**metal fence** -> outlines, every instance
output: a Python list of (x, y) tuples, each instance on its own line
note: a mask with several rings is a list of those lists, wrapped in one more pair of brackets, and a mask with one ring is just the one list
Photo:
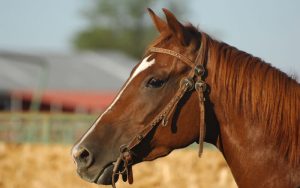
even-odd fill
[(18, 143), (28, 142), (33, 143), (37, 142), (40, 143), (59, 143), (68, 144), (73, 143), (90, 127), (97, 116), (96, 115), (74, 114), (61, 114), (39, 113), (0, 113), (0, 141)]

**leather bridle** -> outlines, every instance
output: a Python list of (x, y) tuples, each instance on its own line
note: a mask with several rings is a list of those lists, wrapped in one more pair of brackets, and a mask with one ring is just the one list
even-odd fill
[[(201, 157), (203, 150), (203, 145), (206, 131), (205, 120), (205, 97), (204, 97), (207, 86), (204, 80), (205, 72), (205, 63), (207, 55), (207, 36), (205, 33), (201, 33), (201, 45), (195, 60), (194, 62), (188, 58), (175, 51), (167, 49), (156, 47), (150, 47), (148, 51), (151, 53), (157, 53), (166, 54), (174, 57), (189, 66), (191, 70), (187, 76), (183, 78), (180, 82), (180, 87), (174, 96), (170, 101), (166, 107), (135, 137), (126, 145), (122, 145), (120, 148), (120, 155), (114, 165), (112, 176), (112, 187), (115, 188), (115, 177), (121, 174), (123, 177), (126, 176), (129, 184), (133, 184), (133, 175), (132, 171), (133, 155), (132, 149), (142, 142), (145, 137), (158, 125), (166, 126), (170, 117), (173, 113), (176, 108), (178, 103), (186, 92), (194, 90), (196, 91), (198, 96), (199, 102), (200, 113), (199, 144), (199, 151), (198, 155)], [(120, 172), (120, 166), (122, 170)], [(122, 163), (123, 167), (121, 167)]]

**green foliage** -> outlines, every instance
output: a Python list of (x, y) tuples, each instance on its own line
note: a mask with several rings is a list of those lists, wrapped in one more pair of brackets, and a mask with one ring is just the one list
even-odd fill
[[(82, 13), (89, 22), (88, 27), (76, 34), (73, 41), (73, 44), (76, 49), (83, 50), (95, 50), (95, 51), (103, 49), (119, 50), (133, 57), (141, 57), (145, 49), (145, 48), (157, 33), (154, 29), (147, 14), (146, 7), (151, 7), (157, 5), (165, 5), (161, 2), (150, 0), (145, 1), (145, 0), (98, 0), (93, 2), (92, 6)], [(174, 8), (176, 13), (181, 12), (176, 3), (173, 2), (168, 4), (171, 10)]]
[(75, 47), (80, 50), (88, 50), (86, 49), (94, 50), (105, 49), (118, 50), (123, 52), (131, 56), (136, 57), (140, 57), (144, 50), (144, 48), (150, 40), (150, 38), (153, 38), (155, 31), (151, 28), (143, 28), (143, 33), (137, 33), (136, 30), (130, 29), (122, 29), (122, 32), (114, 30), (107, 28), (95, 27), (91, 27), (77, 34), (77, 36), (74, 42)]

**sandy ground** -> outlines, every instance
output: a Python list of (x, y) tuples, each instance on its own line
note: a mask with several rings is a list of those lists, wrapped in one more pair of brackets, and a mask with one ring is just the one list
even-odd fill
[[(52, 145), (38, 145), (26, 144), (16, 145), (0, 143), (0, 188), (97, 188), (107, 188), (111, 186), (101, 186), (85, 182), (78, 177), (75, 171), (75, 167), (70, 156), (70, 146)], [(200, 160), (197, 156), (197, 151), (192, 149), (186, 149), (172, 152), (168, 157), (162, 158), (152, 162), (144, 162), (133, 167), (134, 177), (135, 184), (131, 185), (124, 183), (117, 183), (118, 187), (123, 188), (151, 188), (155, 187), (174, 188), (235, 188), (237, 187), (227, 166), (220, 153), (214, 150), (206, 149), (203, 156)]]

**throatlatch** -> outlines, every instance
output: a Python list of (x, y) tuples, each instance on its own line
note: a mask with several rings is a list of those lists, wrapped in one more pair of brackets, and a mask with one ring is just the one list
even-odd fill
[(167, 126), (168, 121), (176, 108), (178, 103), (187, 91), (191, 91), (195, 89), (197, 93), (199, 101), (199, 107), (200, 111), (199, 122), (200, 123), (199, 130), (199, 151), (198, 155), (201, 157), (203, 150), (203, 146), (206, 132), (205, 119), (205, 94), (207, 86), (205, 79), (205, 64), (207, 52), (207, 36), (205, 33), (201, 33), (201, 45), (196, 58), (194, 62), (188, 58), (172, 50), (161, 48), (155, 47), (151, 47), (149, 50), (150, 53), (160, 53), (169, 55), (174, 57), (178, 59), (193, 69), (190, 72), (187, 77), (183, 78), (180, 83), (180, 87), (168, 104), (138, 135), (132, 139), (128, 145), (122, 145), (120, 148), (120, 156), (114, 164), (113, 172), (112, 177), (112, 187), (115, 188), (115, 180), (116, 176), (122, 175), (124, 181), (128, 180), (129, 184), (133, 184), (133, 171), (132, 173), (133, 154), (132, 149), (140, 143), (149, 134), (152, 129), (161, 124), (163, 126)]

